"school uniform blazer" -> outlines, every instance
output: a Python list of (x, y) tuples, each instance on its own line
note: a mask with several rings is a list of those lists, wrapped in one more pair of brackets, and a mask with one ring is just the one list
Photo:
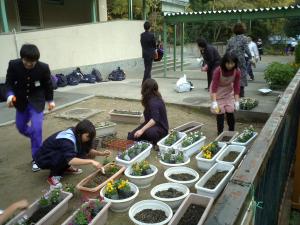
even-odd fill
[(146, 31), (141, 34), (140, 42), (142, 47), (142, 57), (145, 58), (149, 58), (153, 59), (154, 58), (154, 54), (156, 47), (156, 43), (155, 38), (153, 33), (148, 31)]
[(8, 88), (7, 96), (8, 95), (14, 94), (16, 98), (15, 106), (17, 110), (21, 111), (25, 111), (28, 103), (38, 112), (43, 112), (45, 105), (45, 101), (53, 101), (53, 88), (51, 80), (49, 65), (38, 61), (33, 69), (29, 70), (25, 68), (21, 59), (16, 59), (9, 62), (6, 78), (6, 84)]

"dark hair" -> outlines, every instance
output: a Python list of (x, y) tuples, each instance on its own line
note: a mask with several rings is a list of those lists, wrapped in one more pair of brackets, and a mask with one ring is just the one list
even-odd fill
[(144, 29), (148, 31), (150, 29), (151, 25), (149, 21), (146, 21), (144, 24)]
[(28, 60), (32, 61), (36, 61), (39, 60), (40, 56), (40, 53), (37, 47), (38, 46), (36, 46), (32, 44), (26, 44), (22, 45), (20, 52), (20, 55), (22, 59), (25, 58)]
[(246, 32), (246, 28), (244, 24), (242, 23), (239, 23), (235, 24), (233, 28), (233, 32), (237, 35), (244, 34)]
[[(92, 147), (94, 139), (96, 135), (96, 132), (95, 127), (92, 122), (86, 119), (81, 121), (73, 128), (73, 129), (76, 139), (77, 147), (81, 153), (85, 154), (89, 152)], [(83, 133), (88, 133), (89, 135), (90, 140), (88, 142), (84, 143), (83, 144), (81, 138)]]
[(229, 62), (234, 62), (235, 64), (234, 70), (235, 69), (238, 67), (238, 58), (235, 53), (231, 52), (226, 52), (222, 58), (221, 60), (221, 64), (220, 66), (223, 71), (228, 71), (226, 67), (226, 63)]
[(162, 98), (160, 93), (158, 89), (158, 85), (156, 81), (154, 79), (148, 78), (150, 79), (147, 79), (143, 82), (141, 92), (142, 96), (142, 100), (141, 101), (144, 108), (147, 108), (148, 106), (148, 102), (150, 99), (150, 98), (155, 96), (160, 98), (160, 99)]
[(207, 41), (203, 38), (198, 38), (197, 41), (198, 46), (202, 48), (206, 48), (207, 46)]

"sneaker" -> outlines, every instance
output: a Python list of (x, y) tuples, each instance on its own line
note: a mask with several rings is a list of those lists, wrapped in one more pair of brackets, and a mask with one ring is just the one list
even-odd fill
[(83, 170), (79, 168), (77, 168), (70, 166), (69, 168), (65, 170), (65, 174), (69, 174), (73, 175), (80, 174), (84, 171)]
[(40, 169), (36, 163), (34, 162), (36, 161), (32, 161), (32, 171), (35, 172), (40, 171)]
[(63, 187), (61, 183), (60, 182), (61, 176), (49, 176), (47, 180), (47, 181), (50, 185), (50, 189), (55, 189), (53, 188), (60, 189)]

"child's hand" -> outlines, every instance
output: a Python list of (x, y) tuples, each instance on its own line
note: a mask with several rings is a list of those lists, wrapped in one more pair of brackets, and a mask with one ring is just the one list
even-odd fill
[(93, 160), (91, 162), (93, 166), (97, 169), (99, 169), (103, 166), (97, 161)]
[(19, 209), (24, 209), (28, 207), (29, 205), (28, 201), (24, 199), (19, 201), (15, 203), (14, 203), (16, 208)]
[(111, 155), (111, 151), (107, 150), (105, 150), (102, 154), (103, 156), (107, 156), (106, 157)]

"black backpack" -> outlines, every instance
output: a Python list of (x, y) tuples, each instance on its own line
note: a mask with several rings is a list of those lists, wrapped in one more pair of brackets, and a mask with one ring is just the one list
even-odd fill
[(108, 79), (109, 80), (116, 81), (120, 81), (124, 80), (126, 76), (124, 71), (119, 67), (115, 70), (114, 70), (109, 74)]
[(81, 77), (80, 83), (95, 83), (96, 81), (96, 77), (92, 74), (83, 74), (82, 79)]
[(94, 68), (93, 67), (91, 74), (95, 76), (96, 80), (96, 82), (100, 82), (103, 81), (102, 75), (101, 74), (99, 70)]
[(81, 80), (83, 76), (84, 75), (80, 74), (75, 70), (74, 71), (66, 76), (67, 78), (68, 85), (75, 86), (73, 85), (78, 85)]
[(6, 98), (7, 96), (7, 88), (6, 84), (2, 83), (0, 85), (0, 102), (4, 102), (8, 99)]
[(56, 74), (55, 77), (57, 78), (57, 82), (55, 83), (57, 83), (57, 87), (64, 87), (68, 85), (68, 82), (66, 77), (62, 74)]

